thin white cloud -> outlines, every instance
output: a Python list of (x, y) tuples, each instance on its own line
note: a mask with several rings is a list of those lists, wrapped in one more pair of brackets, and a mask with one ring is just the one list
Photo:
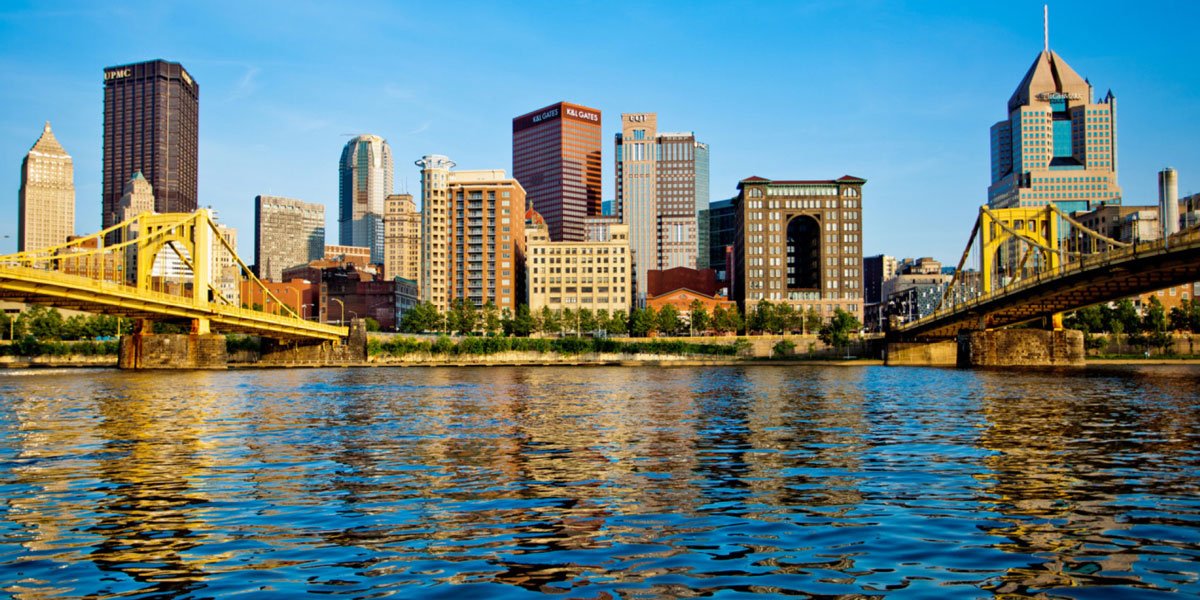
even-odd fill
[(431, 127), (432, 122), (426, 121), (416, 128), (404, 134), (406, 136), (412, 136), (428, 131)]
[(251, 96), (258, 88), (257, 77), (261, 70), (258, 66), (246, 66), (246, 71), (238, 81), (231, 92), (228, 98), (230, 101), (242, 99)]

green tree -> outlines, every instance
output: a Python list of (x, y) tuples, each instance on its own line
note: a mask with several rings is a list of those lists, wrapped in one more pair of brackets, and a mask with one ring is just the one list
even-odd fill
[(802, 331), (807, 334), (819, 331), (822, 325), (822, 319), (820, 315), (814, 307), (809, 307), (804, 313)]
[(579, 325), (580, 332), (594, 332), (597, 328), (597, 320), (596, 316), (591, 309), (585, 308), (581, 308), (577, 310), (576, 315)]
[(377, 332), (381, 330), (380, 323), (375, 319), (371, 317), (365, 317), (364, 320), (366, 331), (371, 332)]
[(431, 302), (423, 302), (406, 311), (402, 318), (400, 326), (401, 331), (411, 333), (420, 333), (436, 331), (441, 331), (442, 318), (437, 309)]
[(839, 349), (844, 348), (849, 342), (851, 334), (861, 329), (862, 325), (854, 315), (837, 308), (831, 320), (819, 331), (819, 339), (827, 345)]
[(719, 333), (731, 332), (735, 333), (743, 328), (743, 320), (740, 312), (737, 306), (724, 307), (719, 305), (714, 311), (712, 328)]
[(649, 307), (645, 308), (634, 308), (629, 315), (629, 334), (635, 337), (645, 337), (656, 330), (657, 324), (657, 316), (653, 308)]
[(666, 304), (658, 311), (657, 320), (657, 330), (661, 332), (665, 335), (674, 335), (679, 332), (682, 326), (679, 310), (672, 305)]
[(1191, 325), (1189, 315), (1191, 308), (1191, 299), (1183, 299), (1178, 307), (1174, 307), (1169, 311), (1168, 318), (1169, 328), (1174, 331), (1180, 331), (1182, 332), (1191, 331)]
[(508, 336), (514, 335), (514, 317), (511, 310), (507, 308), (502, 309), (500, 319), (500, 327), (503, 335)]
[(28, 309), (19, 316), (19, 320), (24, 320), (26, 324), (25, 328), (28, 334), (41, 341), (61, 339), (64, 322), (62, 315), (57, 309), (34, 305)]
[(607, 309), (597, 309), (594, 314), (595, 328), (598, 330), (608, 330), (609, 314)]
[(769, 333), (771, 329), (772, 321), (774, 317), (774, 305), (768, 300), (761, 300), (752, 309), (748, 310), (746, 321), (746, 327), (749, 332)]
[(711, 324), (711, 318), (704, 304), (698, 299), (692, 301), (689, 307), (689, 321), (691, 332), (695, 335), (702, 335), (707, 332)]
[(501, 316), (498, 308), (490, 298), (483, 308), (483, 329), (489, 335), (494, 335), (501, 330)]
[(1109, 324), (1111, 329), (1118, 322), (1120, 323), (1123, 331), (1132, 334), (1138, 332), (1141, 326), (1141, 320), (1133, 303), (1130, 299), (1126, 298), (1119, 301), (1116, 306), (1115, 312), (1112, 316), (1113, 322)]
[(558, 334), (561, 330), (561, 324), (557, 314), (548, 306), (544, 306), (541, 312), (540, 331), (545, 334)]
[(795, 321), (795, 310), (788, 302), (781, 302), (775, 305), (771, 321), (771, 328), (772, 332), (781, 334), (788, 333), (790, 328), (791, 323)]
[(1087, 332), (1100, 332), (1105, 330), (1104, 316), (1099, 306), (1091, 306), (1077, 310), (1071, 315), (1064, 320), (1064, 326), (1071, 329), (1075, 329)]
[(619, 311), (614, 311), (609, 316), (605, 329), (611, 335), (625, 335), (629, 331), (628, 327), (629, 321), (627, 315)]
[(1141, 330), (1147, 333), (1156, 333), (1166, 331), (1167, 327), (1166, 313), (1162, 304), (1157, 297), (1152, 295), (1144, 312), (1141, 325)]
[(578, 334), (577, 325), (576, 312), (570, 308), (563, 308), (558, 311), (558, 319), (562, 333), (571, 332)]
[(480, 316), (479, 312), (471, 301), (459, 298), (452, 303), (447, 329), (452, 332), (456, 331), (464, 335), (468, 335), (478, 330), (480, 323)]
[(516, 315), (513, 320), (512, 329), (511, 334), (520, 337), (529, 337), (535, 330), (535, 324), (529, 306), (525, 304), (522, 304), (517, 307)]

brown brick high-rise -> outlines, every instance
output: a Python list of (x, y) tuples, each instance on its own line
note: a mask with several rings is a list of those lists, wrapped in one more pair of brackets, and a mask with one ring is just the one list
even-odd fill
[(117, 223), (118, 206), (125, 183), (139, 170), (154, 188), (156, 212), (192, 212), (198, 207), (198, 86), (181, 64), (158, 60), (140, 63), (106, 68), (104, 72), (103, 157), (102, 217), (104, 228)]

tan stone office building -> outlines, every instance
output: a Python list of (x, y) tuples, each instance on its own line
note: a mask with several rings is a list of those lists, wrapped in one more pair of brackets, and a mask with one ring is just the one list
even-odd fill
[(751, 310), (759, 301), (785, 302), (804, 310), (812, 308), (827, 319), (839, 308), (854, 315), (861, 321), (863, 317), (862, 254), (862, 189), (866, 180), (847, 175), (835, 180), (773, 180), (752, 176), (738, 183), (739, 193), (734, 199), (736, 218), (734, 271), (731, 275), (734, 298), (744, 310)]
[(384, 273), (387, 278), (401, 277), (415, 282), (419, 280), (420, 270), (421, 235), (421, 217), (411, 194), (392, 194), (385, 199), (384, 212), (385, 239), (384, 243), (385, 255)]
[(556, 310), (566, 308), (577, 310), (581, 308), (627, 314), (632, 300), (632, 269), (628, 225), (612, 224), (608, 226), (608, 237), (607, 241), (551, 242), (545, 221), (536, 212), (530, 211), (527, 215), (526, 241), (528, 284), (528, 301), (531, 311), (540, 311), (544, 306)]
[(295, 199), (266, 195), (255, 196), (255, 260), (259, 277), (271, 281), (282, 281), (282, 274), (285, 269), (306, 264), (323, 256), (325, 245), (325, 206), (318, 204), (305, 202)]
[(18, 251), (41, 249), (65, 243), (68, 236), (74, 235), (75, 219), (75, 192), (73, 182), (73, 160), (54, 136), (49, 122), (46, 122), (42, 134), (27, 154), (22, 164), (19, 195)]

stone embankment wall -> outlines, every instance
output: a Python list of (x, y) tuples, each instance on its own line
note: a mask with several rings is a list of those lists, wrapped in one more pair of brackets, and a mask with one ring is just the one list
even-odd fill
[(107, 368), (116, 367), (118, 363), (118, 357), (114, 355), (66, 355), (54, 356), (46, 355), (44, 356), (0, 356), (0, 368), (19, 368), (42, 367), (52, 368), (65, 367), (103, 367)]
[(600, 353), (565, 354), (519, 351), (521, 352), (504, 352), (486, 355), (451, 355), (420, 353), (413, 353), (400, 356), (383, 355), (371, 357), (369, 362), (374, 365), (408, 366), (457, 365), (509, 365), (513, 366), (534, 365), (582, 365), (586, 364), (605, 365), (636, 364), (682, 364), (693, 365), (726, 364), (744, 359), (728, 356), (712, 356), (645, 354)]

